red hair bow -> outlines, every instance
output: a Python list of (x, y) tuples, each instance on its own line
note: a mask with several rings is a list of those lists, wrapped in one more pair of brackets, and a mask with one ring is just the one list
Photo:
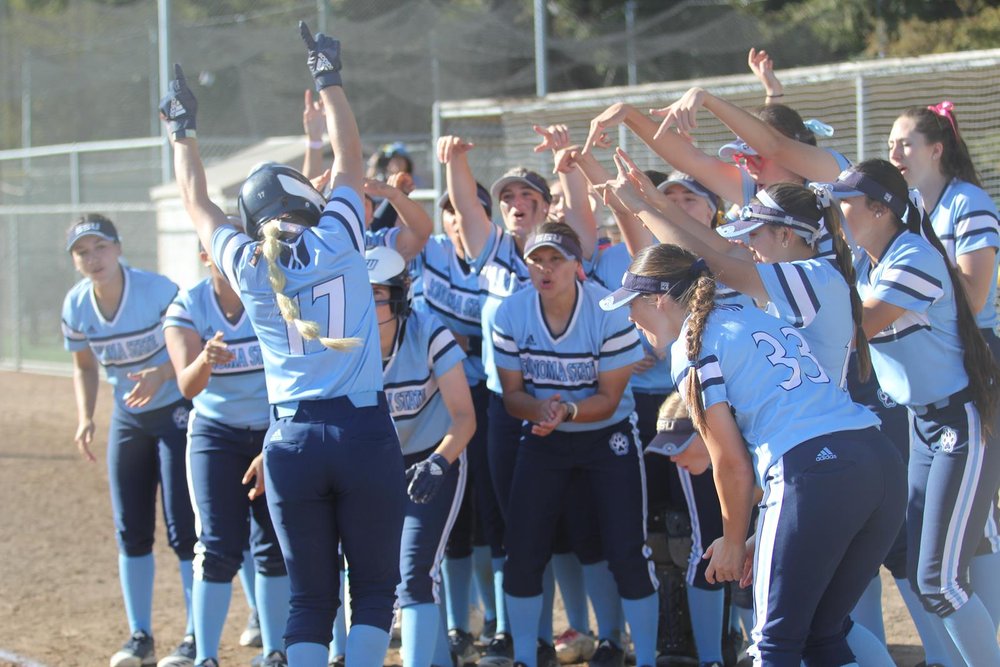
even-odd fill
[(959, 136), (953, 113), (955, 105), (950, 100), (945, 100), (936, 105), (931, 105), (927, 107), (933, 113), (948, 120), (953, 130), (956, 140)]

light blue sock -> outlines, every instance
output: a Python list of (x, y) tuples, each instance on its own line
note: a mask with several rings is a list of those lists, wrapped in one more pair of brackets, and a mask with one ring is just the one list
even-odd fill
[(119, 573), (125, 609), (131, 634), (141, 630), (152, 636), (152, 626), (151, 622), (153, 589), (155, 570), (155, 562), (152, 554), (136, 557), (132, 557), (119, 553)]
[(276, 650), (283, 651), (284, 647), (283, 635), (287, 624), (290, 602), (290, 583), (288, 575), (274, 576), (265, 576), (257, 572), (255, 578), (256, 598), (259, 602), (258, 615), (264, 656)]
[(870, 582), (850, 615), (854, 622), (863, 626), (881, 643), (885, 645), (885, 636), (881, 595), (882, 591), (881, 580), (879, 576), (875, 576)]
[(433, 603), (425, 603), (403, 607), (401, 611), (401, 647), (400, 651), (403, 667), (430, 667), (438, 639), (440, 619), (440, 613), (438, 607)]
[(962, 656), (969, 665), (976, 667), (983, 665), (1000, 665), (1000, 646), (997, 642), (993, 622), (985, 606), (976, 594), (972, 594), (961, 608), (943, 619), (944, 625)]
[(659, 603), (659, 595), (655, 592), (647, 597), (635, 600), (621, 599), (624, 613), (630, 629), (637, 665), (656, 665), (656, 646)]
[(570, 627), (582, 633), (589, 633), (589, 615), (587, 595), (589, 590), (584, 581), (584, 569), (575, 553), (553, 554), (552, 563), (556, 581), (562, 598), (568, 622)]
[(491, 549), (487, 546), (473, 547), (473, 576), (476, 592), (483, 605), (485, 621), (491, 621), (497, 619), (496, 604), (496, 595), (493, 585), (493, 572), (491, 558)]
[(864, 626), (856, 621), (846, 639), (849, 647), (855, 656), (855, 662), (866, 667), (894, 667), (895, 664), (885, 644)]
[(555, 580), (551, 560), (546, 566), (543, 576), (543, 605), (538, 624), (537, 638), (541, 639), (549, 644), (553, 644), (553, 621), (555, 589)]
[[(351, 667), (382, 667), (388, 649), (390, 638), (389, 633), (373, 626), (367, 625), (352, 625), (348, 636), (346, 658)], [(319, 663), (322, 667), (326, 667), (326, 663)], [(326, 653), (324, 649), (324, 659), (326, 659)], [(289, 660), (290, 665), (295, 664)]]
[(506, 606), (509, 613), (514, 646), (514, 661), (524, 663), (526, 667), (537, 667), (537, 629), (539, 625), (539, 617), (543, 612), (543, 595), (528, 597), (517, 597), (506, 595)]
[(232, 592), (232, 583), (198, 581), (193, 583), (192, 602), (194, 621), (194, 634), (196, 638), (196, 664), (207, 658), (217, 658), (221, 636), (229, 608)]
[(257, 610), (256, 593), (255, 588), (256, 584), (255, 579), (255, 564), (251, 552), (248, 550), (243, 552), (243, 561), (239, 572), (239, 576), (245, 598), (251, 610)]
[(340, 571), (340, 586), (339, 599), (340, 603), (334, 623), (332, 632), (333, 636), (330, 645), (330, 658), (342, 656), (346, 656), (347, 644), (346, 610), (343, 603), (346, 583), (346, 571)]
[(297, 667), (327, 667), (327, 647), (320, 644), (304, 642), (299, 642), (288, 647), (286, 655), (288, 664)]
[(506, 597), (503, 590), (503, 568), (505, 557), (492, 558), (492, 565), (494, 576), (494, 588), (496, 609), (497, 627), (497, 633), (510, 633), (510, 624), (508, 620), (506, 605)]
[[(586, 591), (592, 603), (595, 615), (597, 626), (598, 637), (602, 639), (611, 639), (618, 643), (618, 639), (622, 630), (620, 613), (621, 603), (616, 582), (607, 566), (607, 561), (601, 561), (593, 564), (582, 566), (582, 572), (586, 587)], [(584, 632), (585, 630), (571, 624), (577, 630)]]
[(686, 590), (691, 619), (692, 629), (700, 663), (708, 663), (723, 660), (721, 647), (724, 609), (725, 605), (725, 589), (713, 590), (705, 590), (689, 585)]
[(185, 635), (194, 634), (194, 625), (192, 601), (193, 575), (193, 560), (179, 560), (179, 572), (182, 584), (183, 591), (185, 602), (186, 616), (186, 624)]
[(469, 605), (473, 563), (471, 556), (464, 558), (455, 558), (447, 557), (443, 559), (441, 568), (445, 592), (447, 630), (456, 629), (468, 631)]
[(992, 553), (974, 557), (971, 562), (970, 571), (970, 577), (972, 588), (990, 614), (995, 630), (1000, 626), (1000, 553)]
[(906, 579), (895, 579), (896, 585), (913, 621), (925, 651), (925, 662), (929, 664), (958, 665), (962, 664), (961, 656), (940, 618), (926, 610)]
[(434, 605), (438, 608), (440, 622), (439, 622), (437, 631), (433, 658), (431, 664), (437, 667), (450, 667), (453, 663), (448, 642), (446, 623), (446, 611), (443, 605)]

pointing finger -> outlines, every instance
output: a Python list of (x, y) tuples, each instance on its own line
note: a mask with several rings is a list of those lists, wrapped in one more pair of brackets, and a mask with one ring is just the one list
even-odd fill
[(307, 47), (311, 50), (315, 49), (316, 45), (316, 42), (308, 26), (304, 21), (300, 21), (299, 24), (300, 34)]

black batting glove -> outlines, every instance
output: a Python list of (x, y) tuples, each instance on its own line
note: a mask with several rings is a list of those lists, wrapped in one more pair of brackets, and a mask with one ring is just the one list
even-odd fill
[(169, 131), (175, 139), (179, 139), (196, 136), (196, 123), (197, 101), (193, 93), (188, 86), (182, 69), (179, 64), (175, 64), (175, 78), (168, 83), (168, 92), (160, 101), (159, 110), (163, 119), (167, 121)]
[(343, 86), (340, 71), (342, 67), (340, 56), (340, 41), (318, 32), (314, 38), (304, 21), (299, 21), (299, 27), (301, 36), (308, 50), (307, 64), (315, 81), (315, 86), (317, 91), (330, 86)]

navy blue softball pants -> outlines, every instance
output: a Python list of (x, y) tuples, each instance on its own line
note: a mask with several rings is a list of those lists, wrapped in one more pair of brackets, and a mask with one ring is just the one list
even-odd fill
[(907, 511), (908, 557), (909, 579), (927, 609), (944, 618), (964, 605), (972, 591), (969, 581), (969, 563), (984, 541), (984, 528), (994, 512), (1000, 478), (1000, 445), (988, 446), (983, 436), (979, 414), (964, 390), (936, 407), (911, 408), (911, 444), (909, 466), (909, 503)]
[(388, 632), (391, 624), (396, 588), (400, 581), (399, 557), (405, 498), (405, 484), (402, 454), (383, 391), (357, 406), (347, 396), (273, 406), (274, 418), (264, 444), (266, 499), (288, 571), (291, 592), (289, 617), (285, 635), (286, 646), (301, 642), (328, 644), (339, 603), (338, 542), (342, 544), (351, 580), (352, 622), (357, 625), (369, 625)]
[(266, 429), (233, 428), (193, 411), (189, 422), (188, 469), (190, 493), (195, 512), (198, 540), (195, 549), (194, 571), (196, 577), (208, 582), (229, 583), (242, 566), (244, 546), (249, 542), (257, 572), (265, 576), (284, 576), (286, 569), (264, 496), (251, 501), (247, 496), (250, 486), (242, 483), (243, 476), (253, 460), (261, 452)]
[(753, 584), (755, 623), (751, 636), (760, 662), (770, 667), (797, 667), (801, 665), (843, 665), (855, 661), (845, 639), (851, 626), (849, 615), (885, 557), (903, 521), (906, 504), (906, 472), (896, 449), (876, 428), (838, 432), (802, 442), (777, 460), (767, 472), (757, 529)]
[(656, 580), (646, 540), (646, 495), (643, 459), (633, 421), (626, 419), (612, 426), (593, 431), (575, 432), (554, 431), (544, 438), (531, 434), (529, 424), (525, 427), (517, 453), (511, 487), (506, 538), (507, 556), (504, 568), (504, 591), (515, 598), (541, 595), (543, 572), (552, 552), (552, 538), (568, 492), (576, 482), (593, 498), (594, 513), (587, 518), (598, 529), (603, 551), (622, 597), (626, 599), (641, 599), (656, 592)]
[(107, 455), (110, 489), (117, 540), (120, 552), (130, 557), (145, 556), (153, 551), (157, 486), (161, 489), (165, 525), (168, 542), (180, 560), (193, 559), (196, 539), (194, 516), (187, 488), (185, 457), (187, 423), (191, 404), (185, 399), (171, 405), (138, 414), (129, 413), (116, 405), (113, 410), (109, 433)]

